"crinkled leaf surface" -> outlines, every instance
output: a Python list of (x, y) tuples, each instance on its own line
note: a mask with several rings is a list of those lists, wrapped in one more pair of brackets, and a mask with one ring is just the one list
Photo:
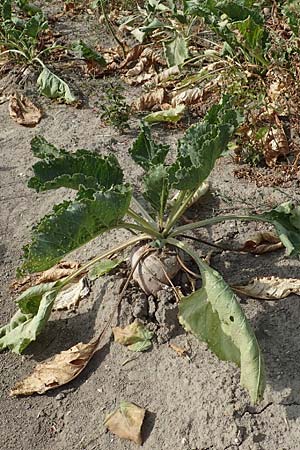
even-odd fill
[(0, 350), (7, 348), (11, 349), (14, 353), (22, 353), (27, 346), (33, 341), (35, 340), (38, 335), (42, 330), (47, 322), (52, 310), (53, 304), (58, 291), (52, 290), (45, 293), (42, 297), (36, 315), (24, 314), (20, 311), (19, 311), (14, 315), (9, 324), (0, 329)]
[(276, 300), (281, 299), (293, 294), (300, 296), (300, 279), (290, 278), (281, 278), (271, 276), (273, 277), (258, 277), (251, 280), (247, 283), (243, 285), (235, 285), (231, 287), (239, 293), (255, 298), (271, 300)]
[(28, 183), (28, 187), (36, 189), (37, 192), (63, 187), (79, 190), (80, 184), (87, 188), (92, 188), (97, 190), (102, 189), (108, 189), (117, 184), (122, 184), (123, 180), (123, 173), (115, 156), (111, 155), (102, 157), (96, 153), (81, 149), (74, 153), (68, 153), (58, 157), (40, 161), (33, 165), (33, 169), (35, 176), (30, 179)]
[(209, 347), (220, 359), (232, 361), (241, 367), (241, 383), (249, 392), (251, 398), (254, 403), (260, 400), (262, 397), (265, 385), (265, 378), (263, 357), (256, 339), (255, 335), (231, 289), (224, 281), (219, 273), (207, 266), (207, 268), (201, 270), (203, 284), (202, 288), (180, 301), (179, 308), (179, 320), (186, 330), (191, 332), (201, 340), (207, 343)]
[(149, 202), (155, 211), (159, 212), (161, 217), (165, 209), (167, 202), (170, 188), (169, 181), (168, 171), (167, 167), (161, 164), (151, 168), (143, 178), (144, 184), (144, 190), (143, 195)]
[(170, 149), (169, 145), (164, 145), (155, 143), (151, 136), (151, 132), (149, 127), (145, 124), (142, 124), (142, 130), (129, 152), (134, 161), (147, 171), (152, 165), (162, 164), (164, 161)]
[(16, 298), (16, 302), (18, 305), (21, 312), (25, 314), (29, 314), (33, 315), (37, 314), (40, 304), (42, 298), (45, 293), (53, 289), (56, 285), (56, 281), (52, 282), (39, 284), (35, 286), (29, 288)]
[(33, 154), (35, 157), (47, 160), (49, 159), (63, 157), (64, 155), (68, 155), (68, 152), (62, 149), (58, 149), (53, 145), (48, 142), (47, 141), (43, 136), (35, 136), (31, 141), (31, 150)]
[(286, 247), (288, 255), (298, 255), (300, 252), (300, 206), (294, 206), (292, 202), (287, 202), (278, 206), (272, 210), (261, 215), (261, 217), (265, 218), (273, 223), (280, 239), (284, 246)]
[(37, 80), (37, 85), (41, 94), (49, 98), (54, 99), (58, 99), (62, 100), (66, 103), (73, 103), (77, 101), (76, 97), (71, 91), (67, 83), (53, 73), (46, 67), (44, 67)]
[(125, 185), (115, 187), (107, 191), (80, 190), (74, 202), (66, 201), (54, 207), (53, 212), (42, 219), (33, 230), (32, 242), (24, 248), (24, 262), (20, 269), (24, 271), (32, 272), (45, 270), (58, 262), (64, 256), (68, 253), (84, 244), (106, 231), (119, 224), (126, 212), (129, 206), (131, 198), (131, 188)]
[(164, 49), (167, 62), (169, 67), (172, 67), (176, 65), (180, 65), (184, 63), (184, 62), (189, 56), (187, 43), (183, 35), (177, 33), (174, 39), (171, 40), (164, 43)]

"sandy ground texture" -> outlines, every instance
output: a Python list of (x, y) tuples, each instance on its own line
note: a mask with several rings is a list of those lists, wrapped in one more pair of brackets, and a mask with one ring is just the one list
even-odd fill
[[(250, 405), (248, 395), (239, 385), (239, 369), (232, 364), (219, 361), (206, 347), (191, 336), (187, 336), (176, 320), (177, 308), (170, 294), (161, 295), (158, 302), (148, 299), (134, 286), (130, 287), (114, 323), (128, 324), (135, 316), (153, 323), (157, 329), (153, 348), (124, 365), (132, 354), (108, 337), (82, 374), (70, 384), (41, 396), (15, 398), (9, 397), (9, 389), (39, 362), (81, 341), (86, 342), (102, 327), (116, 301), (118, 290), (122, 282), (122, 272), (96, 281), (89, 296), (80, 303), (77, 313), (55, 313), (38, 339), (20, 356), (7, 352), (0, 353), (0, 447), (7, 450), (127, 450), (136, 448), (135, 444), (123, 441), (106, 431), (102, 421), (123, 400), (133, 402), (147, 410), (143, 428), (143, 450), (235, 450), (296, 450), (300, 448), (300, 317), (299, 298), (294, 296), (275, 302), (240, 300), (254, 328), (265, 357), (267, 378), (267, 387), (263, 402), (255, 407)], [(1, 292), (0, 325), (5, 324), (15, 312), (14, 299), (9, 289), (20, 261), (23, 246), (29, 239), (31, 226), (69, 193), (62, 190), (37, 194), (26, 186), (34, 160), (30, 151), (30, 139), (39, 133), (57, 146), (72, 150), (83, 148), (106, 153), (110, 149), (116, 154), (129, 180), (138, 188), (141, 174), (128, 156), (127, 150), (139, 131), (134, 121), (129, 132), (122, 135), (107, 127), (101, 128), (99, 114), (93, 104), (85, 101), (81, 110), (36, 98), (45, 113), (39, 125), (32, 129), (19, 126), (9, 118), (7, 102), (0, 105), (0, 232)], [(216, 213), (231, 213), (247, 206), (251, 209), (269, 208), (288, 199), (300, 201), (299, 185), (295, 182), (289, 189), (257, 188), (254, 184), (233, 178), (234, 168), (231, 157), (219, 161), (213, 173), (211, 193), (187, 213), (190, 218), (204, 218)], [(211, 259), (212, 266), (219, 270), (229, 283), (241, 283), (257, 275), (267, 275), (299, 277), (300, 261), (286, 258), (283, 251), (259, 256), (216, 250)], [(236, 246), (256, 231), (263, 229), (262, 224), (228, 223), (209, 228), (195, 235), (230, 246)], [(114, 232), (105, 238), (98, 239), (70, 257), (82, 261), (127, 238), (127, 234)], [(81, 81), (77, 75), (77, 82), (88, 97), (91, 89), (94, 99), (104, 92), (100, 81)], [(166, 141), (173, 142), (180, 132), (157, 127), (157, 132)], [(169, 343), (188, 348), (188, 357), (179, 357)], [(195, 243), (194, 247), (204, 257), (210, 249)], [(84, 33), (78, 26), (78, 36)]]

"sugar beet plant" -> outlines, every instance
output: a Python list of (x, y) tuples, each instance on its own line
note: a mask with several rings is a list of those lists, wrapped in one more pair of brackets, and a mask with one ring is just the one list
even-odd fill
[[(57, 294), (65, 286), (95, 264), (131, 246), (135, 248), (132, 260), (132, 271), (137, 273), (136, 279), (145, 291), (155, 293), (157, 286), (153, 281), (165, 282), (173, 277), (179, 269), (175, 264), (166, 263), (166, 253), (188, 254), (196, 263), (201, 273), (202, 287), (179, 301), (179, 320), (183, 327), (208, 344), (209, 348), (221, 359), (235, 362), (241, 368), (241, 383), (248, 391), (254, 403), (262, 398), (265, 382), (263, 357), (254, 333), (234, 294), (218, 272), (209, 266), (182, 238), (188, 231), (230, 220), (251, 220), (264, 221), (274, 225), (289, 254), (300, 252), (300, 208), (287, 203), (261, 215), (238, 216), (234, 215), (217, 216), (180, 226), (178, 222), (192, 200), (203, 192), (203, 187), (217, 160), (225, 150), (238, 123), (238, 115), (231, 108), (229, 98), (223, 98), (222, 102), (210, 109), (201, 123), (191, 126), (177, 144), (177, 155), (175, 161), (169, 165), (164, 162), (170, 149), (168, 145), (157, 143), (152, 139), (150, 130), (145, 124), (129, 152), (134, 161), (144, 169), (143, 186), (143, 202), (137, 200), (130, 185), (124, 182), (123, 172), (114, 155), (104, 156), (85, 150), (77, 150), (74, 154), (57, 148), (41, 137), (35, 137), (31, 143), (33, 154), (41, 160), (33, 166), (34, 175), (28, 185), (39, 192), (63, 187), (75, 190), (77, 194), (75, 200), (60, 203), (34, 227), (31, 243), (24, 248), (24, 261), (20, 271), (24, 273), (42, 271), (51, 267), (67, 254), (99, 236), (113, 229), (124, 229), (132, 231), (133, 237), (89, 261), (75, 273), (63, 279), (29, 288), (17, 298), (18, 310), (9, 324), (0, 329), (0, 349), (9, 348), (14, 352), (21, 353), (39, 334), (49, 318)], [(155, 253), (155, 262), (150, 260)]]

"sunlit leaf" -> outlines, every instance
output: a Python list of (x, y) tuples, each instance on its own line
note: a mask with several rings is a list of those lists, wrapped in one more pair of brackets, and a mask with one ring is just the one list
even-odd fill
[(51, 389), (53, 389), (63, 385), (69, 382), (78, 376), (86, 366), (97, 349), (98, 340), (93, 339), (88, 344), (79, 343), (69, 349), (58, 354), (46, 361), (38, 364), (30, 375), (15, 385), (9, 395), (31, 395), (35, 393), (42, 394)]
[(189, 56), (187, 43), (183, 35), (177, 33), (174, 39), (170, 41), (165, 42), (164, 45), (165, 54), (169, 68), (170, 67), (183, 64), (184, 62)]
[(151, 340), (154, 334), (148, 330), (140, 321), (136, 320), (134, 322), (124, 328), (118, 327), (113, 327), (114, 340), (119, 343), (128, 347), (128, 349), (135, 352), (148, 350), (151, 346)]
[(148, 115), (144, 117), (144, 121), (148, 123), (168, 122), (175, 123), (179, 121), (182, 118), (185, 111), (185, 106), (183, 105), (178, 105), (177, 107), (155, 112)]
[(121, 264), (122, 260), (116, 259), (113, 260), (109, 259), (108, 260), (104, 260), (100, 261), (93, 266), (88, 273), (88, 278), (92, 281), (98, 278), (103, 275), (107, 274), (108, 273), (119, 265)]
[(124, 401), (122, 401), (117, 409), (106, 418), (104, 425), (113, 433), (122, 439), (127, 439), (132, 441), (139, 445), (143, 444), (142, 443), (141, 429), (143, 422), (145, 414), (145, 410), (135, 404)]
[(224, 281), (219, 273), (207, 266), (205, 270), (201, 270), (203, 287), (189, 296), (182, 299), (179, 304), (179, 320), (186, 330), (191, 332), (198, 338), (207, 343), (209, 347), (220, 359), (232, 361), (241, 367), (241, 384), (248, 390), (253, 402), (259, 401), (262, 397), (265, 385), (265, 379), (263, 358), (254, 333), (233, 293), (228, 285)]
[(76, 96), (72, 93), (67, 83), (53, 73), (46, 67), (44, 67), (37, 80), (37, 85), (41, 94), (49, 98), (62, 100), (66, 103), (73, 103), (78, 100)]
[(98, 52), (97, 52), (85, 44), (84, 41), (80, 40), (75, 42), (72, 45), (72, 49), (76, 54), (79, 58), (83, 58), (89, 61), (91, 61), (95, 62), (101, 66), (101, 67), (105, 67), (107, 64), (105, 58)]

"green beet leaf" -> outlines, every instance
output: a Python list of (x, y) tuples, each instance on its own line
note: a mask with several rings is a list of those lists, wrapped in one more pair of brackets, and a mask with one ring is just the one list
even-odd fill
[(68, 152), (62, 149), (58, 149), (52, 144), (48, 143), (44, 137), (42, 136), (35, 136), (31, 141), (31, 150), (33, 154), (35, 157), (47, 160), (49, 159), (61, 157), (68, 154)]
[(167, 145), (158, 144), (152, 139), (150, 127), (144, 123), (141, 124), (142, 130), (139, 135), (137, 139), (134, 143), (129, 152), (134, 161), (139, 165), (145, 170), (148, 170), (151, 166), (163, 163), (170, 149), (171, 148)]
[(80, 40), (75, 42), (72, 45), (72, 50), (77, 54), (79, 58), (83, 58), (87, 60), (88, 61), (93, 61), (100, 65), (101, 67), (105, 67), (107, 64), (105, 59), (102, 55), (91, 48), (84, 43), (84, 41)]
[(36, 189), (37, 192), (42, 191), (64, 187), (78, 190), (81, 185), (87, 188), (93, 188), (97, 190), (104, 189), (108, 189), (123, 182), (123, 173), (115, 156), (111, 155), (102, 157), (95, 153), (84, 150), (77, 150), (77, 153), (66, 153), (59, 157), (40, 161), (33, 166), (35, 176), (30, 179), (28, 183), (29, 187)]
[(150, 203), (154, 210), (158, 212), (160, 217), (162, 218), (167, 202), (170, 188), (169, 181), (168, 171), (167, 167), (161, 164), (151, 168), (143, 178), (144, 184), (144, 192), (143, 194), (146, 199)]
[(182, 65), (189, 55), (188, 51), (188, 47), (185, 39), (182, 35), (177, 33), (174, 39), (171, 40), (164, 43), (164, 49), (167, 62), (169, 67), (172, 67), (176, 65)]
[(119, 186), (107, 191), (93, 192), (95, 191), (81, 189), (74, 202), (66, 201), (54, 207), (53, 212), (42, 219), (33, 230), (32, 242), (24, 248), (24, 262), (21, 267), (21, 272), (29, 272), (42, 271), (51, 267), (59, 261), (65, 255), (119, 224), (127, 211), (131, 200), (131, 188), (127, 186)]
[(254, 333), (233, 293), (228, 285), (224, 281), (220, 274), (206, 265), (206, 269), (201, 269), (203, 287), (189, 296), (182, 299), (179, 304), (179, 320), (185, 329), (193, 333), (198, 339), (207, 343), (209, 347), (220, 359), (236, 363), (241, 369), (241, 383), (249, 392), (251, 399), (255, 403), (262, 398), (265, 386), (265, 378), (263, 357)]
[(44, 67), (37, 80), (37, 85), (40, 93), (45, 96), (51, 99), (56, 99), (61, 100), (68, 104), (73, 103), (77, 101), (77, 97), (72, 93), (67, 83), (53, 73), (46, 67)]
[(272, 222), (277, 232), (280, 239), (286, 248), (288, 255), (299, 255), (300, 251), (300, 206), (294, 206), (292, 202), (287, 202), (278, 206), (269, 212), (263, 213), (260, 217), (264, 218)]
[(144, 117), (144, 121), (148, 123), (154, 123), (165, 122), (176, 123), (182, 118), (185, 111), (185, 105), (178, 105), (177, 107), (151, 113)]
[(109, 260), (104, 260), (100, 261), (93, 266), (89, 271), (88, 273), (88, 277), (91, 281), (95, 280), (101, 276), (102, 276), (108, 273), (119, 265), (121, 264), (122, 260), (115, 259), (113, 260), (107, 259)]
[(30, 314), (34, 315), (37, 314), (40, 304), (42, 298), (45, 293), (53, 289), (57, 283), (56, 280), (55, 282), (43, 283), (29, 288), (25, 291), (15, 300), (18, 305), (20, 310), (23, 314)]
[(42, 297), (37, 313), (33, 316), (29, 314), (27, 315), (19, 311), (15, 314), (9, 324), (0, 329), (0, 350), (7, 348), (11, 349), (14, 353), (22, 353), (29, 344), (36, 339), (44, 327), (48, 320), (52, 310), (53, 304), (57, 294), (57, 290), (53, 290), (45, 293)]

